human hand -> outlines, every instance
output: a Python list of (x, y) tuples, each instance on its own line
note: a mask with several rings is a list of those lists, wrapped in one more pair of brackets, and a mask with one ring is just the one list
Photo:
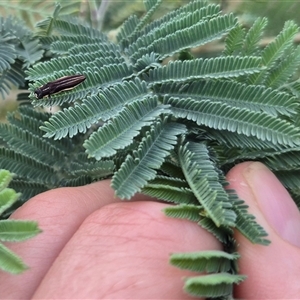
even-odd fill
[[(22, 243), (8, 245), (12, 250), (19, 254), (31, 268), (23, 274), (18, 276), (1, 273), (0, 299), (9, 299), (96, 299), (195, 299), (182, 292), (182, 277), (196, 274), (180, 270), (168, 264), (169, 253), (223, 249), (217, 240), (195, 223), (165, 217), (161, 211), (166, 204), (151, 201), (143, 195), (138, 195), (131, 202), (116, 200), (107, 180), (82, 187), (57, 189), (35, 196), (13, 214), (12, 218), (37, 220), (43, 233), (35, 238)], [(299, 278), (300, 274), (300, 213), (285, 190), (272, 173), (259, 163), (243, 163), (232, 169), (227, 176), (232, 186), (250, 207), (249, 211), (256, 216), (258, 221), (269, 234), (269, 238), (272, 242), (270, 246), (253, 245), (240, 234), (236, 232), (241, 258), (239, 263), (242, 274), (247, 274), (248, 279), (237, 288), (235, 297), (251, 299), (292, 299), (299, 298), (300, 292)]]

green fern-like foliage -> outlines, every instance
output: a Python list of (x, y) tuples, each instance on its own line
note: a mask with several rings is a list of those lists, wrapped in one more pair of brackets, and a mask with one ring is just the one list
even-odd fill
[(10, 113), (7, 117), (10, 124), (0, 124), (0, 138), (4, 146), (0, 148), (1, 167), (7, 169), (16, 174), (11, 183), (10, 186), (22, 193), (19, 201), (24, 201), (38, 193), (60, 186), (71, 186), (89, 183), (97, 179), (110, 176), (114, 167), (113, 162), (109, 160), (95, 161), (93, 165), (84, 154), (84, 148), (82, 147), (83, 137), (77, 136), (75, 140), (65, 139), (58, 140), (54, 143), (50, 140), (44, 137), (42, 131), (38, 128), (48, 119), (49, 115), (35, 111), (32, 107), (26, 106), (21, 106), (17, 112)]
[[(37, 21), (47, 17), (54, 9), (55, 5), (55, 1), (43, 1), (39, 0), (27, 1), (20, 0), (18, 1), (6, 1), (1, 4), (1, 15), (4, 17), (0, 17), (0, 39), (1, 43), (0, 48), (0, 93), (3, 99), (8, 94), (13, 85), (18, 88), (27, 88), (27, 82), (25, 78), (24, 70), (38, 61), (42, 59), (45, 54), (46, 48), (34, 34), (31, 29), (35, 26)], [(62, 5), (59, 5), (61, 15), (68, 15), (78, 13), (80, 5), (80, 1), (63, 1)]]
[[(7, 272), (14, 274), (18, 274), (26, 270), (27, 268), (22, 259), (6, 247), (2, 242), (17, 242), (26, 240), (35, 236), (40, 232), (36, 222), (23, 220), (0, 220), (0, 269)], [(12, 179), (13, 175), (9, 171), (5, 170), (0, 170), (0, 216), (16, 202), (20, 195), (20, 193), (16, 193), (13, 189), (7, 187)]]
[[(170, 261), (181, 268), (213, 272), (206, 277), (191, 277), (185, 283), (186, 291), (198, 297), (232, 299), (232, 286), (245, 278), (237, 274), (233, 228), (238, 230), (254, 243), (268, 244), (267, 233), (247, 211), (247, 206), (233, 191), (226, 189), (225, 173), (236, 163), (250, 159), (264, 162), (275, 172), (295, 198), (299, 199), (300, 142), (299, 111), (300, 87), (297, 76), (300, 52), (293, 40), (299, 28), (293, 21), (287, 22), (278, 37), (265, 48), (258, 47), (267, 19), (258, 19), (247, 32), (232, 14), (222, 14), (219, 6), (202, 0), (195, 0), (153, 22), (147, 22), (162, 1), (145, 0), (146, 14), (141, 20), (132, 15), (120, 29), (115, 42), (110, 41), (106, 35), (79, 19), (62, 16), (58, 5), (52, 16), (39, 23), (38, 40), (47, 55), (26, 70), (32, 104), (37, 108), (59, 106), (60, 110), (54, 114), (47, 114), (26, 105), (8, 116), (8, 124), (2, 124), (0, 129), (0, 166), (16, 173), (10, 185), (22, 192), (21, 202), (42, 191), (61, 186), (75, 186), (110, 177), (117, 196), (127, 200), (139, 192), (177, 205), (164, 210), (168, 216), (195, 221), (222, 242), (229, 256), (214, 253), (198, 258), (198, 254), (186, 254)], [(77, 74), (85, 75), (86, 80), (72, 89), (40, 99), (34, 98), (34, 90), (61, 77)], [(192, 57), (189, 50), (225, 38), (224, 52), (216, 57)], [(211, 264), (208, 270), (202, 266), (206, 258)], [(230, 267), (220, 268), (223, 263)]]
[[(14, 1), (6, 1), (0, 4), (2, 10), (1, 14), (6, 16), (13, 15), (17, 17), (18, 19), (22, 19), (30, 28), (34, 28), (37, 22), (42, 19), (46, 18), (53, 12), (55, 5), (55, 1), (51, 0), (46, 1), (40, 0), (33, 0), (29, 1), (19, 0)], [(72, 2), (63, 0), (60, 3), (62, 7), (61, 15), (78, 14), (80, 7), (80, 1), (76, 0)]]
[(1, 42), (0, 49), (0, 93), (3, 99), (10, 90), (12, 85), (19, 87), (25, 87), (25, 77), (24, 68), (28, 67), (40, 59), (42, 58), (43, 52), (39, 43), (38, 39), (33, 36), (32, 32), (17, 19), (12, 17), (4, 18), (0, 17), (0, 38)]

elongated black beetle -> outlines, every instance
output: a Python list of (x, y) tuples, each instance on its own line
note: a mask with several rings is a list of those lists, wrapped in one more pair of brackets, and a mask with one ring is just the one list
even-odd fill
[(63, 91), (70, 90), (74, 88), (85, 80), (87, 78), (83, 75), (71, 75), (69, 76), (65, 76), (58, 79), (54, 81), (46, 83), (46, 84), (38, 88), (34, 91), (35, 94), (37, 99), (41, 99), (46, 96), (49, 96), (49, 99), (52, 94), (55, 94)]

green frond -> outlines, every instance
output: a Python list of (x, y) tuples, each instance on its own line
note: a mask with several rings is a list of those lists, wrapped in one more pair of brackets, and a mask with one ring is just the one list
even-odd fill
[[(71, 42), (73, 43), (73, 45), (71, 49), (76, 47), (78, 45), (85, 45), (89, 44), (102, 43), (102, 42), (106, 43), (108, 41), (104, 40), (104, 42), (101, 37), (97, 38), (98, 37), (93, 37), (82, 35), (71, 35), (69, 36), (67, 35), (63, 37), (64, 41)], [(55, 40), (58, 40), (60, 38), (55, 38)]]
[[(37, 22), (42, 18), (48, 17), (50, 13), (54, 10), (55, 5), (55, 1), (32, 0), (28, 2), (24, 2), (23, 0), (19, 0), (17, 1), (6, 1), (1, 4), (2, 10), (2, 14), (7, 16), (8, 15), (13, 15), (20, 19), (25, 20), (27, 25), (34, 28)], [(61, 16), (66, 15), (70, 15), (70, 10), (74, 14), (78, 13), (80, 9), (80, 0), (70, 2), (65, 0), (60, 13)]]
[(262, 53), (262, 58), (264, 65), (270, 67), (274, 66), (275, 63), (278, 58), (283, 54), (285, 50), (291, 46), (295, 37), (299, 30), (299, 27), (293, 22), (295, 21), (287, 21), (284, 26), (283, 30), (281, 32), (272, 43), (271, 43), (266, 47)]
[(243, 200), (239, 199), (234, 191), (228, 191), (229, 196), (233, 205), (233, 209), (237, 216), (236, 223), (236, 228), (249, 240), (253, 243), (265, 245), (269, 245), (270, 241), (266, 239), (267, 235), (266, 231), (257, 223), (254, 216), (248, 213), (248, 207)]
[[(128, 44), (133, 42), (137, 40), (141, 35), (147, 35), (151, 32), (158, 30), (163, 27), (163, 26), (190, 14), (194, 13), (196, 11), (207, 8), (208, 11), (204, 14), (208, 19), (213, 16), (217, 16), (220, 12), (220, 7), (216, 5), (208, 5), (206, 1), (200, 0), (196, 0), (190, 2), (185, 5), (178, 8), (178, 9), (171, 11), (159, 19), (157, 19), (152, 22), (144, 27), (140, 32), (136, 32), (135, 29), (139, 21), (136, 16), (129, 17), (127, 21), (124, 24), (124, 34), (121, 29), (122, 34), (117, 37), (119, 41), (126, 38), (127, 40), (126, 46), (123, 41), (124, 47), (127, 48)], [(133, 36), (132, 34), (135, 30), (135, 34)], [(130, 20), (134, 18), (136, 20)], [(129, 24), (126, 23), (129, 22)]]
[(8, 94), (11, 88), (12, 84), (18, 87), (24, 87), (25, 77), (23, 66), (23, 64), (18, 58), (12, 66), (11, 64), (10, 69), (8, 69), (3, 71), (0, 77), (0, 92), (3, 98), (5, 97), (5, 94)]
[[(212, 4), (211, 5), (205, 6), (193, 11), (186, 12), (182, 12), (162, 24), (158, 28), (158, 24), (154, 22), (153, 26), (151, 24), (145, 28), (140, 35), (140, 37), (136, 39), (133, 43), (140, 47), (143, 39), (143, 36), (147, 35), (147, 39), (149, 43), (155, 42), (155, 38), (157, 39), (166, 37), (171, 33), (169, 32), (174, 32), (185, 29), (203, 21), (209, 20), (220, 15), (220, 6)], [(136, 33), (137, 29), (133, 32)]]
[(280, 89), (286, 91), (290, 93), (296, 97), (299, 98), (300, 96), (300, 82), (299, 80), (295, 80), (290, 82), (289, 82), (283, 85)]
[(5, 42), (3, 39), (3, 37), (1, 37), (0, 52), (0, 71), (1, 73), (6, 70), (10, 69), (12, 63), (13, 64), (14, 63), (16, 58), (17, 58), (17, 53), (14, 46)]
[(297, 169), (293, 170), (282, 170), (274, 171), (275, 175), (286, 188), (293, 191), (297, 191), (299, 190), (300, 182), (300, 170), (298, 166)]
[[(65, 179), (61, 181), (59, 186), (70, 187), (74, 187), (83, 186), (91, 183), (94, 181), (92, 177), (88, 175), (83, 174), (83, 175), (70, 178), (65, 178)], [(95, 180), (102, 180), (106, 178), (101, 176), (103, 170), (100, 170), (99, 176), (96, 176), (96, 173), (95, 176)], [(108, 173), (104, 171), (104, 173), (105, 173), (107, 174)]]
[(175, 178), (175, 179), (170, 178), (168, 183), (166, 178), (165, 183), (157, 182), (156, 179), (151, 181), (142, 189), (142, 193), (151, 197), (165, 201), (174, 203), (179, 204), (199, 204), (197, 200), (192, 192), (188, 187), (182, 187), (174, 185), (179, 182), (180, 185), (181, 181)]
[(160, 4), (161, 0), (144, 0), (144, 5), (146, 9), (146, 11), (149, 11), (156, 8), (157, 5)]
[(45, 49), (50, 49), (53, 43), (59, 43), (56, 46), (57, 50), (53, 49), (55, 53), (64, 53), (68, 52), (64, 47), (67, 43), (69, 46), (69, 50), (77, 46), (98, 43), (99, 47), (101, 46), (101, 43), (109, 43), (106, 35), (88, 25), (83, 23), (79, 18), (73, 18), (67, 17), (58, 19), (58, 14), (62, 14), (59, 5), (57, 5), (52, 17), (48, 17), (47, 19), (40, 22), (36, 25), (40, 30), (38, 34), (41, 42)]
[(161, 171), (165, 174), (170, 177), (181, 179), (183, 179), (185, 178), (181, 168), (177, 160), (177, 156), (176, 159), (176, 161), (172, 156), (169, 158), (167, 158), (161, 167)]
[(116, 195), (122, 199), (130, 199), (134, 194), (138, 192), (151, 180), (155, 178), (157, 171), (164, 161), (165, 157), (168, 156), (177, 143), (177, 136), (185, 133), (185, 126), (178, 123), (168, 123), (167, 119), (162, 122), (156, 122), (146, 134), (136, 151), (134, 151), (132, 156), (128, 155), (118, 171), (114, 175), (112, 181), (112, 186), (116, 193)]
[(202, 211), (202, 207), (198, 205), (186, 204), (181, 204), (171, 207), (167, 207), (163, 209), (164, 212), (166, 216), (174, 218), (186, 219), (191, 221), (198, 222), (199, 222), (201, 218), (200, 215)]
[(135, 71), (139, 74), (140, 73), (144, 73), (149, 69), (157, 67), (161, 67), (161, 64), (160, 59), (158, 54), (152, 52), (152, 53), (144, 55), (135, 62), (134, 67)]
[(84, 176), (89, 176), (93, 178), (94, 179), (98, 179), (107, 178), (107, 177), (112, 175), (115, 166), (113, 161), (111, 160), (104, 160), (100, 161), (93, 161), (93, 163), (89, 162), (85, 163), (72, 162), (70, 168), (70, 173), (76, 177), (76, 178), (86, 175)]
[[(0, 168), (5, 168), (18, 175), (12, 179), (10, 186), (22, 192), (22, 195), (14, 207), (10, 209), (7, 213), (11, 212), (15, 209), (24, 201), (37, 194), (55, 187), (63, 186), (68, 183), (73, 184), (77, 183), (86, 184), (92, 182), (92, 177), (85, 174), (83, 176), (78, 173), (85, 167), (90, 170), (90, 173), (94, 172), (95, 178), (99, 179), (100, 174), (105, 172), (100, 167), (93, 164), (94, 169), (88, 168), (83, 159), (84, 151), (81, 145), (82, 141), (80, 139), (72, 141), (69, 138), (54, 142), (48, 139), (42, 138), (42, 133), (38, 128), (43, 121), (47, 119), (47, 115), (33, 110), (31, 106), (20, 107), (19, 111), (10, 114), (8, 117), (10, 124), (2, 124), (0, 132), (2, 144), (4, 142), (7, 148), (0, 148)], [(104, 174), (107, 175), (108, 171)], [(111, 169), (109, 175), (111, 175)]]
[(92, 112), (94, 116), (103, 121), (105, 121), (113, 117), (119, 113), (123, 109), (124, 105), (137, 101), (142, 101), (152, 96), (148, 89), (146, 82), (136, 78), (133, 80), (116, 83), (111, 87), (104, 89), (97, 95), (89, 97), (84, 102), (82, 106), (85, 110)]
[[(104, 67), (87, 69), (90, 73), (89, 75), (87, 72), (87, 82), (92, 84), (97, 87), (101, 86), (102, 89), (107, 86), (121, 82), (123, 78), (129, 77), (132, 76), (133, 70), (132, 65), (122, 62), (124, 63), (118, 63), (107, 65), (102, 66)], [(86, 70), (85, 66), (78, 66), (78, 70), (81, 74), (85, 74), (85, 70)], [(70, 70), (73, 70), (73, 75), (77, 68), (70, 67)], [(95, 76), (91, 76), (94, 72)], [(97, 78), (96, 76), (97, 73)]]
[(24, 271), (28, 268), (23, 262), (21, 258), (2, 244), (0, 242), (0, 269), (7, 272), (14, 274), (18, 274)]
[(260, 41), (263, 35), (264, 30), (267, 25), (268, 21), (267, 18), (257, 18), (254, 23), (246, 34), (242, 53), (244, 55), (252, 55), (256, 54), (258, 48), (258, 44)]
[(267, 154), (264, 158), (264, 163), (272, 169), (272, 171), (285, 171), (292, 170), (290, 171), (297, 169), (300, 164), (300, 158), (299, 154), (300, 148), (296, 147), (297, 148), (288, 149), (284, 149), (280, 151), (276, 152), (275, 152), (271, 155), (267, 156)]
[[(296, 165), (297, 157), (297, 153), (299, 150), (299, 146), (291, 149), (286, 147), (278, 147), (274, 148), (270, 147), (265, 149), (252, 149), (241, 146), (243, 145), (241, 142), (240, 148), (235, 149), (228, 146), (227, 150), (224, 146), (223, 153), (218, 157), (220, 165), (233, 164), (247, 160), (259, 160), (273, 170), (289, 170), (293, 168), (292, 165), (299, 166)], [(219, 153), (222, 153), (221, 147), (219, 147)], [(286, 161), (287, 165), (283, 165)], [(291, 156), (289, 159), (289, 152)], [(218, 149), (215, 150), (218, 152)]]
[(276, 116), (279, 114), (289, 116), (296, 113), (298, 106), (298, 101), (295, 97), (291, 97), (290, 94), (262, 86), (248, 85), (243, 84), (233, 81), (218, 81), (206, 80), (201, 81), (197, 80), (188, 84), (168, 83), (154, 86), (154, 92), (162, 97), (166, 94), (170, 97), (176, 97), (182, 99), (187, 98), (191, 98), (198, 101), (201, 100), (205, 100), (211, 102), (221, 102), (233, 107), (246, 108), (258, 112), (263, 111), (269, 114)]
[(144, 4), (147, 12), (139, 22), (139, 23), (135, 29), (136, 30), (132, 33), (138, 32), (141, 28), (143, 28), (157, 10), (162, 1), (163, 0), (144, 0)]
[(54, 137), (55, 140), (59, 140), (67, 136), (71, 138), (80, 133), (85, 133), (90, 128), (92, 124), (97, 123), (98, 119), (87, 116), (85, 111), (82, 106), (74, 104), (76, 106), (65, 109), (55, 114), (47, 121), (41, 126), (40, 125), (40, 130), (46, 132), (44, 135), (45, 138)]
[[(70, 55), (85, 54), (93, 55), (96, 54), (95, 58), (99, 57), (97, 58), (104, 57), (102, 58), (110, 57), (114, 57), (119, 58), (123, 57), (121, 51), (122, 53), (122, 51), (121, 47), (117, 44), (107, 41), (108, 42), (103, 41), (100, 43), (98, 42), (86, 44), (79, 44), (74, 45), (68, 49), (67, 50), (68, 42), (60, 41), (58, 41), (51, 44), (51, 50), (52, 50), (56, 47), (58, 47), (58, 45), (66, 43), (65, 49), (65, 53), (69, 53)], [(63, 48), (63, 45), (59, 47)]]
[(300, 194), (298, 189), (297, 188), (294, 192), (294, 190), (290, 191), (290, 193), (293, 199), (299, 210), (300, 210)]
[(49, 13), (46, 18), (38, 22), (35, 26), (38, 30), (38, 35), (42, 37), (43, 36), (49, 36), (53, 33), (53, 29), (54, 21), (58, 19), (59, 18), (69, 18), (69, 20), (71, 16), (78, 16), (79, 10), (80, 10), (81, 2), (80, 0), (76, 1), (66, 1), (63, 5), (59, 2), (55, 2), (55, 7), (53, 11), (52, 9), (52, 17), (49, 17)]
[(41, 50), (37, 39), (33, 37), (32, 32), (27, 29), (25, 25), (21, 21), (11, 17), (5, 18), (0, 17), (0, 73), (1, 73), (0, 80), (0, 92), (3, 98), (10, 91), (12, 83), (18, 87), (23, 86), (25, 81), (24, 78), (24, 69), (38, 60), (42, 57), (43, 50)]
[(41, 112), (39, 112), (35, 110), (30, 106), (19, 106), (18, 110), (7, 114), (7, 121), (12, 125), (17, 126), (15, 127), (20, 127), (24, 130), (30, 131), (33, 134), (37, 136), (42, 136), (42, 132), (39, 128), (43, 123), (44, 121), (48, 120), (49, 116), (49, 114)]
[(149, 181), (147, 185), (142, 189), (142, 193), (155, 198), (169, 202), (181, 204), (194, 204), (199, 206), (199, 203), (190, 189), (186, 181), (182, 178), (171, 177), (159, 175), (153, 180)]
[(233, 55), (236, 53), (240, 53), (241, 50), (243, 45), (245, 35), (245, 31), (241, 26), (237, 26), (230, 30), (230, 31), (225, 40), (225, 48), (223, 52), (224, 55), (229, 56)]
[(0, 215), (1, 215), (15, 203), (20, 197), (20, 193), (16, 193), (12, 188), (5, 188), (5, 189), (0, 191)]
[(88, 155), (94, 157), (98, 160), (105, 157), (109, 157), (115, 154), (118, 149), (123, 149), (132, 143), (134, 138), (139, 134), (141, 129), (146, 126), (150, 126), (161, 114), (169, 112), (166, 106), (157, 106), (157, 97), (146, 99), (143, 101), (134, 102), (125, 107), (118, 115), (91, 135), (89, 139), (84, 142), (84, 146)]
[(4, 124), (0, 124), (0, 139), (6, 142), (10, 149), (33, 159), (37, 162), (46, 166), (49, 165), (54, 165), (58, 159), (61, 160), (66, 156), (67, 152), (63, 152), (61, 147), (58, 148), (50, 142), (18, 126)]
[(212, 297), (210, 298), (225, 297), (231, 295), (233, 288), (233, 284), (238, 284), (242, 281), (246, 279), (246, 276), (229, 274), (230, 273), (216, 273), (218, 274), (213, 274), (202, 276), (190, 277), (185, 280), (184, 290), (190, 294), (196, 297)]
[(35, 26), (37, 29), (37, 34), (40, 38), (45, 37), (47, 37), (51, 35), (53, 30), (53, 23), (54, 19), (57, 19), (61, 11), (61, 4), (57, 2), (52, 13), (52, 17), (49, 16), (49, 15), (44, 19), (37, 22)]
[[(48, 114), (34, 110), (31, 106), (20, 106), (18, 110), (7, 115), (7, 119), (9, 123), (12, 128), (8, 130), (12, 132), (10, 141), (14, 136), (13, 132), (16, 131), (17, 136), (23, 136), (25, 131), (26, 138), (23, 145), (26, 145), (26, 139), (31, 139), (31, 137), (34, 139), (42, 138), (43, 134), (39, 127), (49, 118), (49, 114)], [(54, 154), (57, 155), (57, 151), (62, 154), (57, 156), (57, 157), (68, 154), (71, 150), (73, 146), (71, 140), (65, 139), (54, 143), (44, 138), (43, 143), (41, 150), (43, 153), (45, 148), (50, 147), (46, 152), (50, 155)], [(30, 140), (29, 144), (35, 145), (37, 144)], [(52, 149), (56, 148), (57, 150)]]
[(179, 153), (178, 153), (181, 166), (186, 179), (190, 187), (200, 203), (203, 207), (204, 211), (203, 215), (208, 216), (212, 219), (217, 226), (234, 226), (236, 217), (234, 212), (232, 211), (227, 194), (219, 182), (219, 177), (218, 173), (209, 157), (208, 150), (204, 144), (188, 142), (183, 146), (179, 146)]
[(184, 253), (175, 253), (171, 255), (170, 259), (170, 263), (175, 266), (181, 269), (197, 272), (206, 272), (210, 273), (221, 272), (228, 272), (232, 266), (232, 262), (237, 260), (240, 257), (238, 253), (227, 253), (223, 251), (211, 250), (209, 251), (194, 252)]
[(300, 182), (299, 162), (299, 148), (295, 148), (293, 149), (288, 149), (285, 151), (276, 153), (273, 155), (267, 156), (263, 161), (276, 175), (285, 187), (293, 191), (294, 193), (299, 190)]
[(100, 31), (94, 28), (90, 25), (86, 23), (87, 24), (83, 24), (83, 22), (78, 18), (74, 18), (66, 17), (63, 19), (54, 19), (53, 22), (53, 29), (63, 36), (72, 36), (79, 37), (83, 36), (88, 37), (92, 39), (98, 39), (105, 42), (108, 40), (106, 35)]
[(26, 201), (36, 195), (46, 191), (49, 190), (49, 186), (44, 182), (45, 183), (39, 183), (35, 182), (35, 179), (30, 180), (14, 178), (11, 182), (10, 185), (11, 188), (20, 192), (21, 194), (18, 200), (22, 203)]
[[(300, 47), (293, 44), (299, 29), (293, 21), (288, 21), (280, 34), (265, 49), (261, 41), (267, 22), (266, 18), (257, 18), (252, 27), (247, 31), (232, 14), (223, 14), (220, 6), (203, 0), (194, 0), (154, 21), (149, 21), (162, 0), (144, 0), (146, 12), (140, 19), (132, 15), (121, 27), (115, 42), (107, 35), (78, 18), (68, 17), (67, 9), (78, 5), (79, 1), (67, 2), (65, 8), (58, 3), (49, 18), (50, 2), (34, 1), (21, 11), (28, 12), (29, 23), (41, 16), (47, 18), (38, 23), (36, 36), (21, 22), (11, 17), (0, 19), (0, 92), (3, 96), (14, 85), (30, 91), (23, 100), (31, 99), (34, 106), (61, 106), (59, 111), (51, 115), (27, 105), (7, 115), (7, 124), (0, 124), (0, 169), (9, 169), (13, 174), (0, 170), (0, 209), (1, 219), (7, 218), (13, 211), (31, 197), (52, 188), (83, 185), (107, 178), (112, 178), (111, 185), (119, 199), (129, 199), (138, 192), (172, 204), (163, 210), (167, 216), (193, 221), (216, 237), (229, 253), (236, 251), (235, 230), (239, 230), (251, 242), (265, 245), (269, 243), (266, 232), (248, 211), (248, 206), (229, 187), (224, 174), (234, 165), (246, 160), (257, 160), (269, 167), (293, 196), (300, 208), (300, 112), (299, 108), (300, 86), (298, 75), (300, 60)], [(180, 268), (197, 272), (219, 272), (215, 274), (186, 279), (185, 290), (194, 296), (227, 299), (233, 297), (233, 286), (245, 278), (237, 274), (237, 255), (215, 251), (171, 255), (171, 263)], [(33, 98), (35, 89), (62, 77), (81, 73), (86, 79), (77, 86), (38, 100)], [(0, 240), (11, 241), (29, 238), (38, 232), (26, 224), (19, 228), (16, 223), (0, 221)], [(196, 59), (190, 49), (221, 39), (226, 40), (223, 55), (211, 54)], [(0, 245), (0, 269), (12, 271), (26, 268), (18, 263), (18, 258)], [(87, 13), (92, 13), (98, 5), (95, 0)], [(15, 7), (9, 2), (6, 7)]]
[(132, 15), (123, 23), (121, 28), (117, 35), (117, 41), (123, 45), (125, 47), (129, 46), (128, 45), (128, 42), (127, 37), (129, 37), (135, 30), (139, 23), (139, 20), (137, 16), (136, 15)]
[(190, 48), (199, 46), (220, 38), (224, 36), (227, 32), (235, 26), (237, 21), (235, 17), (231, 14), (229, 15), (224, 15), (215, 17), (208, 20), (201, 21), (203, 20), (196, 21), (192, 16), (188, 16), (182, 20), (177, 20), (173, 23), (167, 24), (166, 29), (164, 25), (156, 32), (147, 34), (142, 36), (129, 46), (128, 51), (133, 61), (135, 61), (144, 55), (148, 53), (154, 52), (159, 54), (161, 59), (165, 58), (181, 51)]
[(262, 62), (266, 69), (259, 74), (255, 74), (249, 77), (249, 82), (256, 84), (264, 84), (264, 82), (269, 75), (269, 73), (272, 69), (272, 68), (276, 66), (278, 59), (282, 58), (286, 50), (292, 46), (295, 36), (299, 30), (298, 26), (292, 21), (287, 21), (283, 29), (280, 34), (276, 37), (274, 41), (269, 44), (262, 52)]
[[(20, 257), (19, 257), (2, 244), (2, 242), (12, 242), (23, 241), (31, 238), (41, 232), (41, 231), (38, 227), (37, 223), (32, 221), (16, 220), (8, 219), (10, 220), (0, 220), (0, 269), (7, 272), (14, 274), (18, 274), (24, 271), (27, 267), (22, 261)], [(13, 176), (10, 172), (6, 170), (0, 169), (0, 214), (2, 218), (4, 217), (3, 212), (7, 213), (11, 209), (18, 198), (19, 198), (20, 194), (15, 192), (13, 189), (7, 187), (10, 183), (13, 177)]]
[[(150, 186), (155, 187), (153, 186), (160, 187), (175, 187), (181, 189), (185, 189), (191, 191), (187, 182), (184, 178), (171, 177), (163, 175), (157, 175), (155, 178), (148, 183), (147, 187)], [(195, 203), (195, 204), (199, 204), (197, 200)]]
[[(63, 36), (63, 40), (58, 36), (53, 35), (55, 36), (47, 37), (40, 37), (40, 41), (46, 49), (51, 49), (51, 45), (55, 43), (59, 44), (57, 45), (62, 45), (62, 51), (67, 43), (68, 45), (69, 43), (70, 50), (76, 48), (77, 46), (93, 44), (98, 43), (103, 43), (102, 39), (100, 38), (94, 38), (87, 36), (76, 36), (71, 35), (69, 36), (67, 35)], [(62, 44), (59, 43), (61, 40)], [(104, 41), (105, 44), (107, 42), (105, 41)], [(58, 51), (59, 53), (59, 48)]]
[(254, 136), (247, 136), (243, 134), (239, 133), (235, 133), (224, 130), (219, 130), (208, 128), (206, 131), (205, 136), (208, 140), (213, 141), (221, 145), (222, 145), (220, 151), (226, 153), (227, 158), (230, 158), (231, 156), (225, 149), (231, 149), (235, 148), (240, 150), (245, 149), (245, 151), (251, 152), (251, 150), (256, 151), (260, 151), (263, 153), (270, 149), (276, 150), (282, 147), (279, 145), (274, 145), (274, 143), (265, 140), (261, 140)]
[(8, 170), (0, 169), (0, 193), (3, 189), (7, 188), (13, 177), (13, 176)]
[[(77, 45), (70, 41), (66, 41), (56, 40), (51, 43), (49, 48), (51, 48), (51, 51), (55, 54), (61, 55), (68, 54), (71, 50), (72, 49), (77, 49), (75, 48), (82, 46), (86, 46), (84, 45)], [(84, 53), (84, 51), (77, 51), (80, 53)], [(87, 47), (90, 45), (92, 44), (88, 44)], [(78, 54), (77, 52), (76, 54)]]
[[(32, 31), (30, 31), (28, 27), (23, 23), (23, 18), (22, 20), (15, 17), (8, 16), (7, 18), (0, 17), (1, 21), (0, 28), (0, 34), (2, 39), (2, 43), (9, 45), (13, 45), (16, 52), (19, 58), (23, 56), (25, 58), (21, 60), (28, 61), (28, 66), (32, 61), (32, 63), (41, 58), (41, 54), (34, 60), (31, 55), (37, 55), (41, 52), (38, 45), (38, 41), (33, 35)], [(29, 54), (21, 55), (23, 54), (27, 52)]]
[(220, 226), (218, 227), (213, 221), (213, 220), (207, 217), (203, 217), (198, 223), (201, 227), (205, 229), (218, 239), (220, 242), (226, 245), (228, 242), (228, 237), (233, 235), (233, 231), (232, 228), (228, 227)]
[(248, 57), (226, 56), (227, 57), (220, 57), (205, 59), (201, 58), (187, 61), (177, 61), (171, 62), (162, 67), (151, 70), (150, 69), (148, 81), (152, 84), (158, 84), (172, 81), (175, 82), (184, 82), (196, 79), (209, 79), (228, 78), (232, 78), (255, 73), (262, 71), (260, 66), (261, 60), (259, 57), (254, 57), (250, 56)]
[(22, 40), (22, 47), (19, 51), (19, 55), (24, 62), (24, 67), (26, 68), (32, 65), (37, 61), (38, 61), (42, 58), (44, 51), (45, 50), (42, 50), (38, 40), (31, 38), (27, 37), (23, 39)]
[[(42, 183), (46, 182), (55, 183), (55, 167), (47, 165), (37, 162), (35, 159), (27, 157), (19, 153), (4, 148), (0, 148), (0, 168), (9, 170), (9, 171), (25, 178), (34, 180), (38, 183)], [(37, 178), (37, 173), (39, 175)]]
[[(175, 19), (179, 19), (184, 16), (190, 15), (196, 11), (203, 10), (201, 9), (205, 9), (209, 10), (202, 16), (207, 16), (207, 18), (209, 18), (218, 14), (220, 14), (220, 9), (219, 5), (212, 4), (208, 4), (206, 0), (194, 0), (196, 1), (191, 1), (185, 5), (182, 6), (174, 10), (169, 12), (160, 18), (147, 25), (143, 30), (143, 34), (147, 34), (157, 28), (161, 28), (163, 24), (167, 24), (171, 22)], [(213, 11), (214, 13), (211, 12)]]
[(127, 103), (138, 101), (142, 101), (151, 95), (148, 90), (145, 82), (136, 79), (133, 81), (126, 81), (121, 83), (117, 83), (111, 88), (102, 90), (98, 95), (89, 96), (83, 101), (81, 105), (76, 105), (74, 106), (59, 112), (52, 116), (49, 120), (45, 122), (41, 129), (46, 132), (45, 137), (53, 137), (56, 139), (60, 139), (68, 135), (71, 137), (77, 134), (78, 132), (85, 133), (88, 128), (93, 124), (101, 120), (105, 121), (113, 117), (120, 112)]
[(33, 236), (37, 235), (40, 231), (38, 228), (37, 223), (35, 222), (17, 220), (13, 220), (9, 219), (11, 220), (1, 220), (0, 223), (0, 240), (4, 242), (10, 242), (23, 241), (33, 237)]
[(14, 204), (20, 197), (20, 193), (16, 193), (12, 188), (8, 188), (8, 186), (12, 180), (13, 176), (8, 170), (0, 169), (0, 215)]
[(284, 58), (280, 61), (272, 71), (266, 80), (265, 84), (274, 88), (279, 88), (289, 80), (295, 73), (299, 68), (300, 60), (300, 46), (296, 47), (296, 48), (292, 46), (286, 54)]
[(208, 102), (203, 100), (197, 101), (190, 99), (164, 98), (164, 104), (171, 104), (173, 114), (178, 118), (183, 118), (194, 121), (199, 125), (204, 125), (210, 128), (222, 130), (226, 130), (243, 134), (247, 136), (254, 136), (264, 141), (269, 141), (275, 144), (280, 144), (290, 146), (299, 145), (300, 141), (299, 129), (295, 125), (277, 117), (262, 112), (259, 114), (256, 112), (229, 106), (220, 102)]
[(22, 42), (23, 38), (30, 37), (34, 36), (33, 35), (32, 31), (25, 25), (22, 18), (18, 18), (14, 16), (10, 15), (5, 15), (5, 17), (0, 17), (1, 21), (0, 28), (1, 35), (5, 35), (5, 41), (15, 45), (19, 45), (20, 42)]

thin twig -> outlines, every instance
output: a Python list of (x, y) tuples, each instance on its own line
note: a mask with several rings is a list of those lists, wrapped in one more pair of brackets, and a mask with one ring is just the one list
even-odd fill
[(102, 28), (105, 14), (109, 6), (110, 2), (110, 0), (102, 0), (100, 5), (96, 12), (96, 20), (98, 25), (98, 29), (101, 30)]

